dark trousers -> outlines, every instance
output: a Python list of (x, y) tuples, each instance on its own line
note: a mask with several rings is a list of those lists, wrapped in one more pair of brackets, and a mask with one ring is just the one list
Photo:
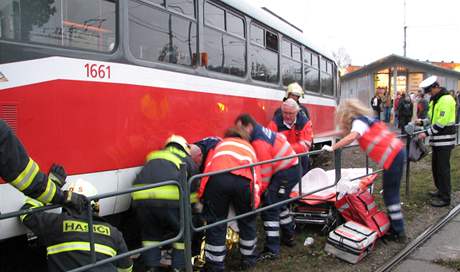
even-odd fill
[[(153, 205), (147, 200), (133, 202), (136, 213), (137, 219), (141, 229), (142, 242), (144, 247), (156, 244), (160, 242), (174, 237), (179, 233), (180, 223), (180, 219), (179, 208), (167, 207), (160, 207), (157, 205)], [(184, 246), (183, 241), (173, 243), (172, 262), (172, 268), (185, 268)], [(143, 252), (142, 254), (142, 258), (146, 266), (151, 267), (159, 267), (161, 258), (161, 249), (157, 247)]]
[(402, 213), (401, 209), (400, 194), (400, 184), (404, 166), (404, 162), (406, 157), (406, 153), (403, 148), (395, 158), (389, 169), (383, 171), (383, 194), (384, 202), (389, 214), (391, 222), (391, 226), (394, 232), (399, 233), (404, 233), (404, 222)]
[[(246, 178), (228, 173), (211, 176), (205, 188), (204, 197), (204, 217), (209, 224), (222, 220), (227, 219), (230, 203), (234, 207), (236, 215), (246, 213), (252, 210), (251, 203), (250, 181)], [(226, 248), (225, 244), (226, 240), (227, 224), (222, 224), (206, 230), (206, 241), (205, 250), (207, 271), (223, 271)], [(240, 244), (239, 246), (243, 261), (254, 264), (256, 260), (255, 247), (256, 249), (256, 215), (252, 215), (247, 217), (237, 220), (239, 229)]]
[[(267, 206), (287, 199), (293, 187), (300, 182), (301, 168), (299, 164), (288, 169), (277, 172), (272, 177), (269, 185), (263, 197), (263, 206)], [(275, 254), (279, 254), (280, 248), (280, 219), (281, 207), (277, 206), (268, 210), (261, 212), (261, 216), (264, 223), (264, 228), (266, 236), (266, 239), (264, 251), (268, 251)], [(283, 224), (283, 233), (286, 235), (293, 235), (294, 231), (294, 224), (291, 219), (291, 222), (287, 224)], [(284, 193), (279, 192), (281, 185), (285, 187)]]
[(451, 153), (453, 146), (444, 146), (440, 147), (432, 146), (432, 171), (433, 175), (434, 183), (436, 187), (439, 192), (440, 198), (445, 201), (450, 202), (451, 188), (450, 163), (450, 159)]

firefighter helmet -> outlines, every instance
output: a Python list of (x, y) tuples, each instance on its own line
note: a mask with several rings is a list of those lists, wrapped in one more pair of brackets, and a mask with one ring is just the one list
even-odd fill
[(288, 85), (286, 93), (286, 97), (290, 96), (288, 95), (290, 94), (298, 96), (303, 98), (304, 94), (304, 92), (301, 86), (296, 82), (295, 82)]
[(184, 137), (177, 135), (172, 134), (167, 140), (166, 140), (164, 145), (165, 147), (168, 145), (173, 143), (178, 145), (183, 148), (184, 151), (189, 155), (191, 154), (189, 145)]
[[(69, 191), (89, 197), (95, 196), (99, 193), (98, 192), (95, 186), (89, 182), (81, 178), (80, 178), (75, 181), (71, 181), (68, 185), (67, 190)], [(99, 212), (99, 204), (97, 200), (92, 200), (90, 204), (94, 212), (97, 213)]]

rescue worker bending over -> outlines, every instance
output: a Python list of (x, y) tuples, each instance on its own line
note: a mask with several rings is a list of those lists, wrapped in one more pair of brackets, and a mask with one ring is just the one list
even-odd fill
[[(209, 224), (226, 219), (229, 212), (229, 206), (232, 204), (237, 215), (249, 212), (253, 207), (257, 208), (259, 204), (260, 174), (259, 167), (254, 167), (254, 172), (249, 168), (245, 168), (229, 172), (216, 175), (203, 177), (199, 190), (199, 196), (203, 199), (204, 205), (204, 214)], [(234, 127), (227, 130), (223, 140), (215, 148), (209, 158), (205, 168), (205, 173), (256, 163), (257, 159), (255, 151), (248, 141), (250, 136), (242, 128)], [(205, 266), (207, 271), (224, 271), (224, 260), (226, 253), (226, 245), (225, 245), (227, 229), (227, 224), (222, 224), (206, 230), (206, 239), (205, 252), (206, 262)], [(246, 269), (255, 265), (256, 261), (256, 214), (237, 220), (240, 231), (240, 252), (242, 255), (241, 264), (241, 269)]]
[[(141, 226), (141, 230), (142, 242), (144, 247), (153, 245), (174, 237), (179, 233), (180, 226), (179, 191), (176, 185), (166, 185), (132, 193), (133, 205), (138, 221)], [(152, 152), (147, 155), (146, 163), (141, 171), (137, 176), (134, 182), (134, 186), (143, 186), (158, 183), (165, 181), (180, 181), (180, 165), (184, 163), (187, 170), (187, 178), (196, 172), (196, 167), (190, 156), (190, 150), (187, 141), (182, 137), (177, 135), (173, 135), (166, 140), (164, 149)], [(161, 253), (160, 248), (154, 248), (142, 253), (142, 257), (145, 264), (152, 271), (159, 271), (160, 267)], [(172, 244), (173, 249), (172, 256), (172, 267), (175, 271), (179, 271), (185, 268), (184, 249), (184, 243), (181, 241)], [(192, 203), (196, 201), (196, 193), (192, 193), (191, 198)], [(193, 185), (190, 192), (196, 191)]]
[(84, 209), (87, 204), (86, 197), (76, 194), (72, 194), (60, 189), (65, 184), (66, 175), (64, 169), (58, 165), (53, 165), (50, 170), (48, 176), (41, 171), (38, 165), (27, 153), (23, 145), (13, 132), (6, 122), (0, 119), (0, 177), (26, 195), (39, 201), (44, 204), (52, 203), (59, 204), (63, 204), (74, 208), (80, 210)]
[(434, 198), (430, 204), (435, 207), (441, 207), (450, 205), (451, 195), (450, 156), (456, 142), (456, 129), (455, 125), (456, 113), (456, 103), (454, 99), (445, 88), (441, 87), (437, 80), (437, 76), (431, 76), (420, 83), (420, 88), (424, 89), (424, 93), (431, 93), (431, 98), (429, 103), (428, 118), (424, 120), (418, 120), (419, 123), (429, 126), (427, 133), (422, 133), (417, 136), (422, 140), (430, 135), (430, 143), (433, 152), (432, 157), (432, 170), (434, 182), (437, 190), (428, 194)]
[(213, 136), (215, 137), (207, 137), (190, 145), (191, 155), (192, 158), (198, 168), (201, 174), (204, 170), (208, 156), (209, 153), (214, 150), (215, 146), (220, 142), (223, 140), (219, 137), (217, 137)]
[[(20, 219), (33, 233), (37, 235), (42, 244), (47, 247), (48, 271), (52, 272), (56, 271), (68, 271), (91, 263), (90, 243), (88, 231), (88, 214), (87, 210), (80, 212), (72, 209), (64, 208), (61, 214), (43, 212), (21, 215)], [(127, 252), (127, 248), (121, 232), (97, 216), (99, 209), (98, 202), (92, 202), (94, 217), (93, 225), (96, 260), (99, 261)], [(132, 260), (128, 257), (114, 262), (95, 267), (90, 271), (119, 271), (128, 272), (132, 271)], [(97, 195), (97, 190), (92, 184), (84, 180), (80, 179), (74, 182), (71, 182), (68, 188), (74, 194), (81, 194), (89, 197)], [(36, 208), (42, 206), (42, 203), (28, 197), (25, 204), (22, 209)]]
[[(301, 168), (298, 157), (288, 159), (261, 165), (262, 188), (263, 196), (263, 205), (267, 206), (287, 199), (293, 187), (300, 182), (301, 176)], [(250, 141), (256, 152), (258, 160), (262, 161), (280, 158), (296, 154), (295, 152), (284, 136), (260, 125), (248, 114), (243, 114), (238, 117), (235, 122), (236, 125), (245, 129), (250, 136)], [(260, 257), (260, 260), (269, 259), (275, 259), (279, 257), (280, 247), (280, 207), (278, 206), (260, 213), (264, 222), (264, 228), (266, 235), (266, 242), (265, 247)], [(294, 223), (286, 224), (283, 240), (294, 240)]]
[[(300, 103), (300, 98), (304, 98), (304, 92), (302, 88), (297, 82), (292, 82), (294, 83), (289, 84), (284, 98), (283, 97), (283, 102), (290, 98), (291, 98), (296, 101), (301, 109), (305, 114), (308, 120), (309, 119), (310, 121), (310, 115), (308, 110), (305, 106)], [(281, 113), (281, 108), (279, 108), (275, 111), (274, 116), (275, 116)]]

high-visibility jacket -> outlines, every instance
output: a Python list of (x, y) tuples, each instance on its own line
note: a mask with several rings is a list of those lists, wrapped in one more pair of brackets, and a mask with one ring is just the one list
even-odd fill
[(0, 177), (4, 180), (9, 183), (28, 196), (36, 199), (45, 204), (50, 203), (62, 203), (64, 199), (62, 191), (55, 184), (52, 180), (47, 177), (44, 173), (40, 171), (39, 165), (30, 157), (28, 155), (23, 145), (13, 132), (6, 122), (0, 119)]
[(308, 152), (311, 148), (313, 137), (312, 122), (307, 117), (303, 111), (299, 111), (296, 117), (295, 123), (289, 128), (283, 121), (282, 112), (275, 114), (273, 118), (268, 125), (268, 128), (273, 131), (281, 133), (286, 136), (287, 139), (296, 153), (301, 153)]
[[(47, 251), (48, 271), (68, 271), (91, 263), (90, 241), (88, 231), (87, 214), (76, 215), (72, 213), (72, 215), (65, 211), (60, 214), (43, 212), (21, 215), (20, 219), (33, 233), (39, 237), (39, 241), (46, 247)], [(99, 261), (127, 252), (127, 246), (120, 231), (99, 217), (95, 216), (93, 224), (94, 241), (96, 260)], [(90, 270), (95, 272), (110, 271), (119, 271), (128, 272), (132, 271), (133, 263), (129, 257), (125, 257), (114, 262), (99, 266)], [(38, 201), (28, 198), (22, 209), (36, 208), (44, 205)]]
[(383, 122), (363, 116), (361, 116), (355, 119), (357, 119), (362, 121), (369, 125), (369, 129), (359, 139), (358, 137), (358, 142), (360, 146), (373, 161), (378, 164), (379, 167), (383, 167), (385, 169), (389, 169), (394, 159), (399, 152), (403, 147), (402, 141), (398, 139), (394, 133), (389, 130)]
[[(239, 138), (230, 137), (228, 138), (224, 138), (214, 149), (208, 156), (207, 163), (205, 167), (204, 173), (212, 172), (255, 163), (257, 162), (257, 157), (254, 149), (248, 142)], [(260, 189), (261, 183), (260, 170), (260, 166), (255, 166), (252, 171), (250, 167), (231, 171), (230, 173), (247, 178), (251, 183), (250, 187), (253, 193), (254, 207), (257, 208), (260, 203)], [(199, 198), (203, 197), (206, 186), (210, 176), (206, 176), (202, 178), (198, 192)]]
[[(267, 128), (256, 124), (251, 135), (251, 143), (256, 153), (258, 160), (262, 161), (280, 158), (296, 154), (284, 135), (274, 132)], [(262, 183), (261, 192), (263, 193), (268, 186), (271, 178), (275, 173), (289, 168), (298, 164), (299, 162), (298, 157), (292, 158), (271, 163), (261, 165), (261, 173)]]
[[(147, 156), (146, 163), (141, 171), (137, 176), (134, 182), (134, 186), (146, 186), (144, 185), (159, 183), (165, 181), (180, 181), (180, 165), (184, 163), (187, 170), (187, 178), (196, 173), (196, 166), (189, 155), (177, 148), (169, 145), (166, 149), (150, 152)], [(134, 192), (131, 194), (133, 201), (150, 200), (158, 206), (164, 206), (179, 207), (179, 188), (175, 185), (166, 185), (158, 187)], [(190, 190), (191, 190), (191, 203), (196, 202), (197, 198), (195, 193), (196, 189), (195, 182)]]
[(435, 146), (451, 146), (455, 145), (456, 141), (456, 129), (455, 125), (456, 113), (456, 103), (453, 97), (444, 89), (442, 89), (441, 92), (434, 96), (431, 100), (429, 104), (428, 114), (427, 116), (431, 125), (430, 126), (427, 131), (427, 134), (431, 136), (430, 139), (430, 145)]

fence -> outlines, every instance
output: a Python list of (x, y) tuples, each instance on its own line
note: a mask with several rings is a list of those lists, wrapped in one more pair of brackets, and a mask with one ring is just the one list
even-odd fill
[[(303, 193), (300, 191), (299, 196), (281, 201), (258, 209), (207, 225), (199, 227), (193, 225), (192, 218), (191, 206), (189, 201), (190, 197), (190, 185), (192, 181), (199, 179), (205, 176), (210, 176), (225, 173), (244, 168), (249, 168), (253, 171), (256, 166), (288, 159), (298, 157), (317, 155), (325, 151), (313, 151), (247, 165), (203, 174), (194, 175), (187, 181), (185, 167), (181, 164), (179, 181), (167, 181), (140, 187), (136, 187), (120, 191), (103, 194), (88, 198), (90, 200), (96, 200), (131, 193), (137, 191), (149, 189), (166, 185), (175, 185), (178, 187), (180, 196), (180, 226), (179, 233), (174, 237), (157, 244), (132, 250), (122, 254), (96, 262), (96, 255), (94, 246), (93, 219), (91, 207), (88, 207), (89, 212), (88, 225), (88, 232), (90, 243), (90, 251), (92, 263), (70, 271), (73, 272), (85, 271), (101, 265), (113, 262), (119, 259), (138, 254), (150, 249), (170, 244), (179, 241), (183, 239), (185, 246), (186, 272), (193, 271), (191, 260), (191, 246), (192, 232), (198, 232), (245, 217), (256, 214), (269, 209), (296, 201), (300, 199), (305, 199), (309, 195), (334, 187), (341, 178), (341, 158), (342, 150), (334, 150), (334, 158), (335, 180), (334, 184), (315, 190)], [(0, 220), (8, 218), (15, 217), (28, 213), (42, 212), (48, 210), (59, 208), (58, 204), (34, 209), (22, 210), (5, 214), (0, 214)], [(408, 198), (410, 194), (410, 181), (409, 177), (410, 161), (406, 161), (406, 197)], [(355, 180), (384, 171), (381, 169), (368, 173), (369, 161), (366, 155), (366, 175), (353, 178)], [(412, 135), (402, 135), (406, 137), (406, 146), (408, 152)], [(458, 132), (457, 134), (457, 144), (459, 143)], [(424, 131), (418, 131), (415, 135)], [(301, 183), (299, 188), (302, 188)]]

